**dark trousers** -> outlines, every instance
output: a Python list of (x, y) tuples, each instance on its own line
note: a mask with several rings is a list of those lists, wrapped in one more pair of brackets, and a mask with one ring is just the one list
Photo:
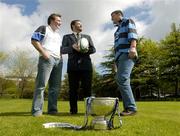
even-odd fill
[(80, 87), (82, 88), (83, 92), (85, 97), (87, 97), (91, 96), (91, 92), (92, 78), (92, 71), (72, 71), (68, 72), (69, 87), (69, 91), (70, 105), (70, 112), (72, 113), (76, 113), (78, 112), (78, 108), (77, 104), (78, 96), (77, 92)]

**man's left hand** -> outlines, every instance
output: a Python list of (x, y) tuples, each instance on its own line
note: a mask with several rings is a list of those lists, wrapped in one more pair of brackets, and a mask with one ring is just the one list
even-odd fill
[(130, 48), (129, 55), (128, 55), (130, 59), (132, 59), (136, 57), (137, 55), (137, 53), (136, 48)]

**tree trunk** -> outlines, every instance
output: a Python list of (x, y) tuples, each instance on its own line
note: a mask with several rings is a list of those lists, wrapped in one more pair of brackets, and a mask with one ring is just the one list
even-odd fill
[(178, 83), (179, 83), (178, 78), (176, 78), (175, 85), (175, 97), (178, 97), (179, 93), (179, 89), (178, 91), (179, 88)]
[(20, 98), (23, 98), (23, 95), (26, 82), (26, 79), (23, 78), (21, 82), (21, 87), (20, 91), (21, 89)]

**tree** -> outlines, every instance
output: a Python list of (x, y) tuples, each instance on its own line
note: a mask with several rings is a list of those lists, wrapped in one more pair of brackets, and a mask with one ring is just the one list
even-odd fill
[(64, 100), (69, 100), (69, 89), (68, 76), (66, 73), (64, 76), (64, 81), (63, 79), (60, 91), (60, 98)]
[(1, 62), (7, 59), (8, 55), (3, 52), (0, 52), (0, 62)]
[[(8, 56), (6, 53), (2, 52), (0, 52), (0, 67), (3, 67), (3, 63), (7, 60)], [(4, 70), (3, 72), (2, 68), (0, 68), (1, 69), (0, 74), (0, 76), (3, 76), (4, 74)]]
[[(159, 78), (158, 74), (159, 64), (159, 59), (161, 55), (159, 48), (158, 43), (148, 39), (140, 38), (138, 43), (137, 48), (139, 54), (139, 58), (137, 63), (133, 69), (131, 76), (131, 79), (132, 89), (135, 94), (135, 98), (140, 98), (142, 93), (142, 95), (151, 94), (154, 90), (158, 92), (155, 93), (159, 93)], [(102, 62), (101, 65), (103, 69), (103, 73), (101, 85), (102, 89), (101, 91), (104, 92), (100, 95), (107, 96), (120, 96), (120, 95), (116, 82), (115, 77), (116, 73), (114, 67), (114, 52), (112, 47), (108, 52), (109, 52), (107, 56), (106, 54), (104, 57), (106, 59), (105, 62)]]
[[(0, 74), (0, 96), (2, 96), (3, 95), (5, 90), (7, 87), (7, 81), (4, 77), (4, 70), (3, 72), (2, 68), (0, 68), (1, 69)], [(3, 62), (8, 58), (8, 55), (3, 52), (0, 52), (0, 66), (4, 67), (3, 66)]]
[(161, 41), (162, 47), (163, 52), (164, 50), (164, 54), (162, 58), (162, 67), (161, 65), (162, 71), (162, 75), (161, 73), (162, 78), (168, 80), (168, 81), (173, 83), (172, 86), (175, 86), (174, 91), (174, 95), (176, 96), (180, 95), (179, 89), (180, 73), (180, 24), (177, 29), (177, 27), (175, 23), (172, 23), (171, 30), (171, 32)]
[(132, 72), (132, 86), (137, 98), (140, 98), (142, 94), (143, 96), (148, 95), (152, 96), (153, 93), (157, 93), (159, 97), (160, 93), (160, 91), (159, 84), (160, 86), (159, 71), (159, 62), (161, 55), (161, 51), (158, 43), (153, 41), (149, 39), (141, 38), (138, 43), (137, 48), (139, 56), (138, 58), (139, 58)]
[(16, 85), (14, 81), (12, 80), (7, 79), (3, 78), (0, 78), (0, 96), (2, 97), (6, 96), (16, 98), (16, 92), (17, 94), (16, 89)]
[(101, 63), (101, 68), (103, 69), (102, 71), (102, 75), (100, 79), (100, 81), (101, 81), (99, 85), (101, 86), (101, 89), (99, 91), (99, 95), (103, 96), (118, 97), (120, 96), (120, 93), (119, 93), (115, 78), (116, 73), (115, 69), (114, 54), (114, 50), (115, 49), (111, 48), (107, 51), (108, 53), (108, 54), (104, 56), (105, 60), (105, 61)]
[(96, 96), (97, 97), (102, 95), (98, 93), (102, 92), (101, 91), (102, 76), (96, 71), (95, 65), (93, 65), (93, 70), (92, 85), (92, 96)]
[(9, 68), (11, 72), (11, 75), (8, 77), (13, 77), (17, 78), (18, 82), (19, 82), (18, 87), (19, 93), (19, 97), (22, 98), (23, 96), (24, 91), (26, 86), (27, 86), (27, 80), (30, 78), (34, 78), (34, 74), (36, 70), (36, 59), (32, 58), (29, 53), (29, 51), (17, 50), (17, 49), (11, 54), (14, 56), (10, 56), (9, 63), (10, 61), (9, 66)]

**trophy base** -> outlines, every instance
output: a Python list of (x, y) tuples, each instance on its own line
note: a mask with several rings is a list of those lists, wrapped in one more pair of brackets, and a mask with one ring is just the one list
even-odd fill
[(97, 130), (105, 130), (109, 129), (108, 126), (108, 121), (104, 119), (106, 118), (103, 116), (100, 117), (94, 117), (96, 118), (92, 120), (91, 124), (91, 128)]

